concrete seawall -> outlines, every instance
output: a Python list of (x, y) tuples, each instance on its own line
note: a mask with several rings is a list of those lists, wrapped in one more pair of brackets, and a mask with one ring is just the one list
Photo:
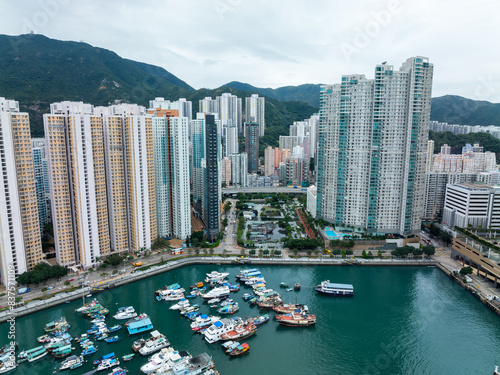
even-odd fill
[[(210, 257), (191, 257), (172, 261), (160, 266), (154, 266), (145, 271), (138, 271), (134, 273), (116, 277), (98, 286), (104, 290), (120, 286), (152, 276), (189, 265), (203, 264), (226, 265), (239, 265), (243, 267), (249, 265), (268, 265), (287, 266), (291, 265), (312, 266), (355, 266), (437, 266), (449, 275), (449, 271), (434, 260), (404, 260), (382, 259), (357, 259), (349, 260), (334, 258), (284, 258), (278, 259), (256, 258), (246, 259), (244, 264), (236, 262), (234, 258)], [(38, 300), (29, 302), (25, 305), (14, 309), (0, 312), (0, 323), (4, 322), (13, 317), (16, 318), (70, 301), (82, 298), (91, 293), (97, 293), (90, 287), (85, 287), (74, 291), (66, 293), (59, 293), (55, 297), (42, 301)]]

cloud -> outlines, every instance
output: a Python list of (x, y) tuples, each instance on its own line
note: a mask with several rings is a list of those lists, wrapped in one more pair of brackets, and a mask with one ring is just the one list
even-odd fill
[[(0, 6), (0, 33), (16, 35), (31, 29), (52, 38), (67, 40), (82, 40), (92, 45), (112, 50), (123, 57), (161, 66), (195, 87), (215, 87), (233, 80), (241, 80), (257, 86), (274, 87), (307, 83), (337, 83), (343, 74), (360, 73), (372, 78), (375, 64), (385, 61), (398, 67), (409, 57), (417, 55), (427, 56), (435, 65), (433, 96), (453, 94), (500, 102), (500, 84), (488, 90), (477, 90), (477, 85), (489, 77), (491, 82), (500, 82), (500, 74), (496, 65), (500, 58), (500, 49), (496, 47), (500, 24), (497, 20), (500, 9), (500, 3), (483, 0), (470, 1), (466, 0), (421, 0), (417, 2), (406, 0), (359, 0), (355, 2), (338, 2), (319, 0), (314, 2), (275, 0), (200, 0), (186, 1), (166, 0), (150, 3), (126, 0), (72, 2), (68, 0), (34, 0), (19, 2), (3, 2)], [(346, 57), (345, 46), (354, 46), (351, 54)]]

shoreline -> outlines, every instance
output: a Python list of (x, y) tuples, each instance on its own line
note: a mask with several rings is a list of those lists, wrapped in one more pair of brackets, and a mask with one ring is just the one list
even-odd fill
[(49, 300), (29, 302), (21, 307), (0, 312), (0, 323), (4, 322), (71, 301), (82, 298), (90, 294), (95, 295), (99, 293), (116, 287), (121, 286), (182, 267), (196, 264), (235, 265), (243, 266), (250, 265), (273, 265), (282, 266), (293, 265), (326, 266), (404, 266), (426, 266), (437, 267), (465, 289), (469, 291), (500, 316), (500, 303), (498, 306), (487, 298), (483, 296), (470, 286), (461, 282), (452, 272), (438, 261), (433, 259), (410, 260), (392, 259), (357, 259), (323, 258), (259, 258), (247, 258), (243, 264), (229, 257), (187, 257), (181, 259), (170, 261), (160, 266), (154, 266), (147, 270), (119, 276), (99, 285), (100, 290), (96, 290), (92, 287), (86, 286), (72, 292), (60, 293)]

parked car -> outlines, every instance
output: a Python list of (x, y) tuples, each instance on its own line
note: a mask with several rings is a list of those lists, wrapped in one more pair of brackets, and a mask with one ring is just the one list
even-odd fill
[(54, 286), (51, 286), (47, 287), (47, 291), (48, 290), (54, 289)]
[(69, 282), (74, 281), (74, 279), (72, 278), (70, 279), (65, 280)]

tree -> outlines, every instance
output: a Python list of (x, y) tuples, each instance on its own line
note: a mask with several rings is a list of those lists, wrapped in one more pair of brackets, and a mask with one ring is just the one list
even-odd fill
[(368, 253), (368, 258), (373, 258), (373, 254), (370, 250)]
[(423, 253), (424, 253), (428, 256), (434, 255), (435, 253), (435, 247), (431, 245), (427, 245), (422, 248)]
[(224, 208), (224, 213), (226, 213), (226, 214), (231, 210), (231, 206), (232, 206), (230, 201), (229, 201), (225, 203)]
[(353, 255), (353, 250), (349, 249), (346, 250), (346, 255)]
[(163, 237), (157, 237), (153, 244), (152, 248), (153, 250), (162, 249), (168, 248), (170, 246), (170, 242), (165, 238)]
[(109, 275), (108, 273), (104, 272), (99, 275), (104, 278), (105, 277)]
[(366, 250), (363, 250), (362, 253), (362, 258), (365, 259), (367, 258), (367, 255)]
[(266, 249), (263, 251), (263, 255), (266, 257), (268, 257), (270, 252), (268, 249)]
[(310, 250), (307, 250), (307, 254), (309, 258), (310, 257), (312, 253), (312, 250), (308, 249)]
[(259, 249), (258, 253), (260, 258), (262, 258), (263, 254), (263, 250), (261, 249)]
[(116, 266), (122, 263), (123, 261), (123, 257), (122, 257), (118, 254), (115, 254), (108, 256), (104, 263), (107, 263), (113, 266)]
[(377, 254), (378, 258), (382, 258), (382, 252), (379, 248), (378, 252), (378, 256)]
[(252, 257), (253, 256), (256, 254), (256, 250), (255, 249), (251, 249), (250, 251), (249, 249), (249, 253)]
[(212, 256), (214, 253), (214, 249), (212, 248), (209, 249), (209, 254)]
[(69, 281), (65, 281), (64, 284), (65, 286), (69, 286), (71, 283)]
[(463, 267), (459, 272), (462, 276), (469, 275), (467, 274), (472, 274), (473, 272), (473, 271), (472, 267), (470, 267), (466, 266), (468, 267)]
[(414, 256), (421, 256), (423, 254), (423, 250), (419, 247), (420, 248), (414, 248), (413, 253)]
[(112, 275), (116, 275), (118, 272), (119, 271), (115, 269), (114, 271), (113, 269)]

